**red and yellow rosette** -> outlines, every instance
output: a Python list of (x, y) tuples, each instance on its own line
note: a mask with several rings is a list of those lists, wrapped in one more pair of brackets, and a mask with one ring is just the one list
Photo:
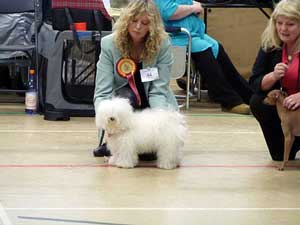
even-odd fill
[(119, 75), (125, 78), (127, 78), (127, 76), (131, 74), (133, 75), (135, 73), (136, 69), (136, 65), (134, 61), (130, 59), (126, 58), (125, 58), (118, 60), (116, 67), (117, 67), (117, 71)]
[(126, 58), (122, 58), (124, 59), (121, 59), (117, 62), (116, 67), (118, 74), (122, 77), (127, 79), (130, 87), (134, 93), (137, 99), (138, 103), (138, 105), (141, 105), (141, 99), (137, 89), (136, 86), (134, 78), (134, 73), (135, 73), (137, 68), (135, 63), (133, 60)]

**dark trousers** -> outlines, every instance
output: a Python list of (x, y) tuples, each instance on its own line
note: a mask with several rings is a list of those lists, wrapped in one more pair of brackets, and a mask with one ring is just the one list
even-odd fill
[[(283, 161), (284, 149), (284, 137), (281, 126), (281, 122), (279, 117), (277, 113), (276, 106), (272, 106), (264, 104), (263, 100), (265, 96), (254, 94), (250, 100), (250, 107), (252, 113), (259, 123), (261, 128), (268, 148), (271, 156), (273, 160), (279, 161)], [(296, 137), (292, 147), (290, 155), (290, 159), (295, 159), (296, 154), (300, 147), (300, 138)]]
[(243, 103), (249, 104), (250, 98), (253, 92), (248, 83), (238, 72), (228, 56), (225, 51), (221, 44), (219, 44), (219, 53), (216, 59), (213, 55), (211, 48), (201, 52), (192, 53), (192, 58), (195, 64), (198, 71), (200, 72), (201, 76), (204, 80), (208, 90), (208, 94), (212, 100), (218, 102), (223, 106), (221, 107), (230, 108)]

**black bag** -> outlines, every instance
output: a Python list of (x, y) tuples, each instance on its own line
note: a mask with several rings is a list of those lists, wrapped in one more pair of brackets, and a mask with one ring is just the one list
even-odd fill
[(102, 1), (88, 0), (83, 1), (75, 0), (52, 0), (52, 26), (54, 30), (64, 31), (65, 30), (72, 30), (73, 34), (73, 38), (76, 46), (77, 46), (81, 52), (82, 48), (75, 28), (73, 23), (86, 23), (87, 30), (99, 31), (100, 35), (103, 30), (108, 31), (112, 31), (112, 24), (109, 16), (104, 8)]
[(73, 103), (88, 104), (93, 104), (93, 98), (95, 85), (96, 71), (96, 65), (100, 51), (100, 42), (95, 40), (94, 41), (84, 40), (80, 40), (80, 44), (82, 47), (82, 51), (74, 47), (74, 41), (69, 40), (64, 43), (62, 83), (62, 90), (64, 98), (69, 102)]
[(112, 24), (110, 20), (109, 20), (105, 17), (103, 15), (100, 11), (95, 10), (79, 9), (74, 9), (66, 8), (62, 9), (54, 8), (56, 9), (52, 9), (52, 25), (54, 30), (64, 31), (65, 30), (69, 30), (73, 29), (71, 27), (72, 23), (81, 22), (85, 22), (87, 25), (87, 30), (96, 30), (100, 31), (104, 30), (107, 31), (111, 31), (112, 27)]

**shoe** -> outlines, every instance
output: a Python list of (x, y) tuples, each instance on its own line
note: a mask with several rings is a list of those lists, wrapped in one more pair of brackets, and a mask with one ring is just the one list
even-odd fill
[(239, 114), (248, 115), (250, 114), (250, 109), (249, 105), (245, 104), (240, 104), (238, 105), (228, 109), (224, 108), (226, 109), (223, 108), (223, 111), (231, 113)]
[(107, 150), (107, 146), (105, 142), (104, 144), (100, 145), (95, 149), (93, 151), (94, 157), (98, 157), (111, 156), (110, 150), (108, 148)]
[(139, 160), (144, 161), (152, 161), (157, 160), (157, 156), (156, 153), (143, 153), (145, 154), (140, 154), (138, 155), (139, 159)]
[(186, 90), (186, 79), (187, 81), (186, 76), (185, 76), (177, 79), (176, 78), (176, 82), (179, 87), (183, 90)]

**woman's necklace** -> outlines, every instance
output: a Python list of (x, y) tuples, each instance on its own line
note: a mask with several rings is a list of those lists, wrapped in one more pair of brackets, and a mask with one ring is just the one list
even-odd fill
[(290, 47), (289, 49), (286, 45), (286, 50), (288, 63), (291, 63), (293, 59), (294, 55), (294, 47)]
[(137, 63), (140, 62), (144, 46), (145, 45), (141, 45), (139, 46), (132, 46), (131, 53), (130, 55), (133, 60)]
[(140, 61), (140, 54), (136, 53), (133, 53), (132, 52), (131, 57), (136, 63)]

